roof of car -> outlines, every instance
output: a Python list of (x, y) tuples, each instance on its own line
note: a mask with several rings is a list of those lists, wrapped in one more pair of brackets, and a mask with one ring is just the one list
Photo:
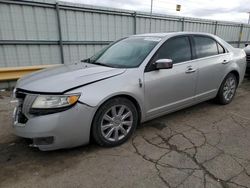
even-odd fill
[(175, 32), (159, 33), (149, 33), (133, 35), (130, 37), (144, 37), (161, 38), (169, 38), (174, 36), (191, 35), (200, 35), (209, 36), (215, 39), (220, 42), (220, 43), (224, 45), (223, 46), (227, 48), (227, 50), (231, 49), (232, 51), (233, 47), (232, 46), (217, 36), (209, 33), (201, 32), (188, 32), (184, 31), (186, 32)]
[(133, 35), (134, 37), (138, 36), (139, 37), (158, 37), (163, 38), (169, 36), (183, 35), (187, 34), (191, 34), (202, 35), (213, 36), (212, 34), (201, 32), (168, 32), (166, 33), (149, 33), (141, 34)]

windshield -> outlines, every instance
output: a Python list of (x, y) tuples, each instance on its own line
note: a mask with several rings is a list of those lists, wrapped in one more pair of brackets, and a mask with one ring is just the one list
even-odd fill
[(161, 39), (162, 38), (152, 37), (130, 37), (132, 38), (127, 38), (119, 41), (108, 46), (90, 58), (90, 63), (97, 64), (105, 66), (120, 68), (127, 68), (138, 67), (143, 61), (150, 52), (156, 45)]

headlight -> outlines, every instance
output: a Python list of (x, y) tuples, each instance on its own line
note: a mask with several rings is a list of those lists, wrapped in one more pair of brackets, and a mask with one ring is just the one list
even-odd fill
[(59, 112), (67, 109), (74, 105), (78, 100), (80, 96), (79, 94), (74, 94), (72, 95), (41, 95), (37, 96), (37, 97), (33, 103), (31, 108), (30, 111), (31, 114), (42, 115)]
[(79, 97), (79, 95), (68, 95), (70, 96), (64, 95), (59, 96), (47, 95), (39, 95), (35, 100), (32, 105), (32, 108), (47, 109), (53, 108), (57, 108), (66, 107), (74, 104), (78, 101)]

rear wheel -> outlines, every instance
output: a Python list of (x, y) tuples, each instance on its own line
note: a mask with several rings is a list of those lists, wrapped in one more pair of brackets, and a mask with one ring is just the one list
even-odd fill
[(94, 139), (99, 145), (104, 146), (110, 147), (119, 145), (123, 143), (131, 136), (135, 129), (138, 122), (138, 113), (134, 104), (128, 99), (119, 97), (120, 98), (115, 98), (108, 101), (103, 104), (98, 110), (94, 118), (92, 128), (92, 135)]
[(231, 73), (229, 73), (224, 80), (221, 85), (218, 93), (216, 98), (219, 103), (225, 105), (230, 103), (233, 99), (235, 95), (238, 84), (238, 83), (237, 79), (235, 75)]

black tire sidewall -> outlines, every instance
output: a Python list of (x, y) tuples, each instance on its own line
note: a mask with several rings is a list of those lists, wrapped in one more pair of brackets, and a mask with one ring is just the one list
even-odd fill
[[(93, 120), (92, 127), (92, 136), (96, 143), (102, 146), (109, 147), (117, 146), (123, 143), (128, 139), (129, 139), (135, 130), (137, 126), (138, 122), (138, 113), (136, 108), (134, 104), (128, 99), (122, 97), (118, 97), (109, 100), (100, 106), (95, 115)], [(116, 142), (112, 142), (105, 139), (102, 134), (101, 131), (101, 123), (103, 115), (114, 105), (124, 105), (128, 107), (131, 111), (133, 115), (133, 123), (131, 128), (128, 134), (122, 139)]]

